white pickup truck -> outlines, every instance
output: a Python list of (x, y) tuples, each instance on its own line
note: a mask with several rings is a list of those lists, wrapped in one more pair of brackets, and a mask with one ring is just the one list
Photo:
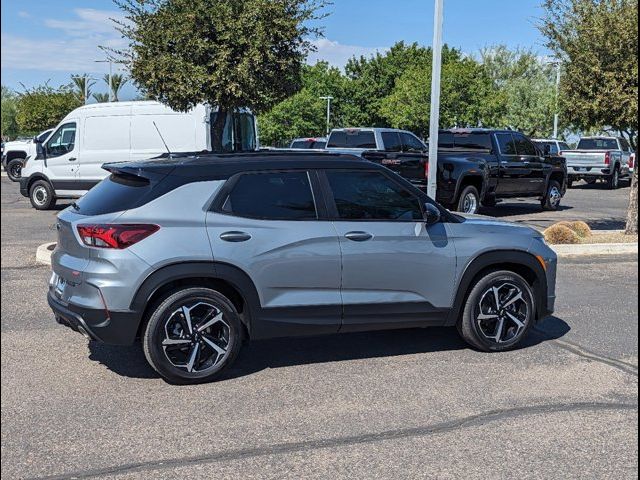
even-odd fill
[(584, 180), (591, 185), (599, 179), (605, 180), (609, 189), (617, 189), (620, 184), (620, 178), (629, 177), (633, 152), (627, 140), (621, 137), (583, 137), (579, 142), (575, 150), (563, 150), (560, 155), (566, 159), (570, 187), (574, 181)]

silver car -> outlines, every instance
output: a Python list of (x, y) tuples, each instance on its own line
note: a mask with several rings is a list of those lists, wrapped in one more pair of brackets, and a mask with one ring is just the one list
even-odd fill
[(551, 314), (554, 308), (557, 258), (539, 233), (529, 228), (482, 217), (454, 215), (436, 204), (421, 191), (384, 167), (347, 155), (273, 151), (238, 155), (210, 155), (105, 165), (112, 174), (57, 217), (58, 242), (52, 258), (53, 273), (47, 298), (58, 322), (96, 341), (128, 346), (140, 338), (149, 364), (171, 383), (193, 383), (214, 380), (234, 361), (244, 341), (276, 337), (434, 326), (456, 326), (468, 344), (481, 351), (504, 351), (518, 346), (535, 323)]

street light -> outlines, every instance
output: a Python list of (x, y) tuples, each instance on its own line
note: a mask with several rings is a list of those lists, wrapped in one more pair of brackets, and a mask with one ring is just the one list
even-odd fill
[(113, 102), (112, 79), (112, 61), (111, 59), (108, 59), (104, 60), (95, 60), (95, 63), (109, 63), (109, 71), (108, 84), (108, 88), (109, 102)]
[(434, 23), (432, 74), (431, 97), (430, 127), (429, 151), (428, 166), (427, 193), (432, 199), (436, 200), (437, 186), (437, 167), (440, 101), (441, 83), (442, 45), (443, 13), (443, 0), (435, 0)]
[(327, 137), (329, 136), (330, 132), (330, 121), (331, 107), (331, 103), (334, 98), (335, 97), (329, 96), (321, 96), (320, 99), (328, 101), (327, 102), (327, 116), (326, 121)]
[(561, 74), (561, 63), (558, 61), (553, 63), (556, 67), (556, 86), (555, 103), (554, 126), (554, 131), (553, 138), (558, 140), (559, 126), (559, 98), (560, 94)]

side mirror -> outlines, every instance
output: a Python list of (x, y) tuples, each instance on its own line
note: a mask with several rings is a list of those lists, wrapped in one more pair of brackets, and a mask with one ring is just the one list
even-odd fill
[(46, 159), (46, 148), (42, 142), (36, 142), (36, 159)]
[(434, 205), (430, 203), (425, 203), (424, 210), (424, 219), (427, 225), (428, 226), (433, 225), (441, 221), (441, 213), (439, 209)]

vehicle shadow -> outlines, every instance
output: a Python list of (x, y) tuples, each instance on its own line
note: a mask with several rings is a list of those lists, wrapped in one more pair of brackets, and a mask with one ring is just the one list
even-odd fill
[[(313, 364), (398, 356), (443, 351), (461, 350), (470, 348), (459, 336), (455, 328), (427, 328), (423, 329), (393, 330), (314, 337), (305, 337), (264, 340), (247, 343), (240, 353), (235, 363), (220, 380), (227, 380), (251, 375), (267, 369)], [(149, 367), (139, 344), (132, 347), (115, 347), (89, 342), (90, 360), (96, 361), (115, 373), (127, 377), (147, 379), (158, 378), (157, 374)], [(523, 343), (523, 348), (530, 348), (547, 341), (563, 337), (570, 331), (569, 325), (558, 317), (550, 317), (536, 327)]]
[[(495, 207), (481, 207), (478, 214), (499, 218), (514, 216), (549, 213), (542, 211), (538, 203), (529, 203), (513, 201), (500, 203)], [(566, 205), (561, 205), (557, 211), (565, 211), (574, 209), (574, 207)]]

